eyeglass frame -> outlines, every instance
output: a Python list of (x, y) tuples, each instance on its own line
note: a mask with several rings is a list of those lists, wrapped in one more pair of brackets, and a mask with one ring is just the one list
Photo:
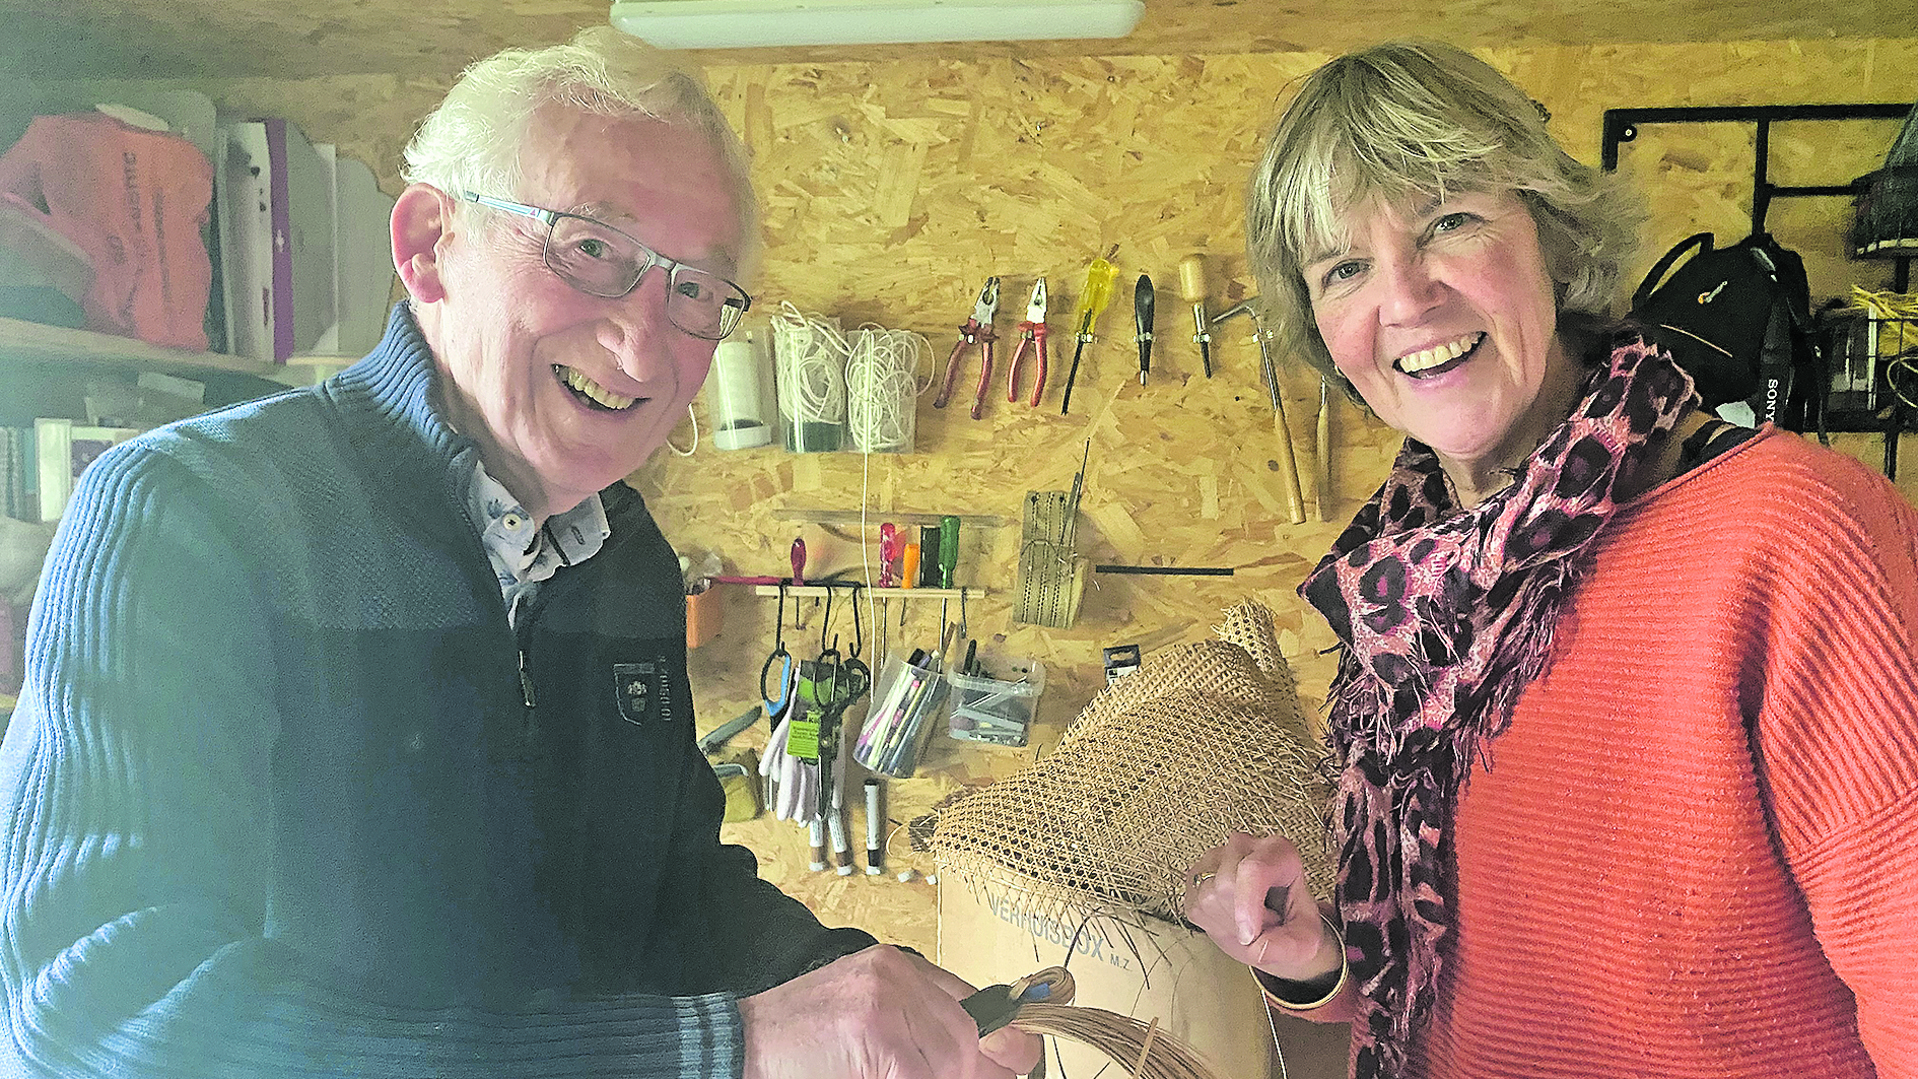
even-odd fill
[[(585, 294), (606, 299), (620, 299), (636, 289), (647, 271), (657, 266), (666, 271), (669, 294), (674, 280), (682, 268), (715, 278), (733, 289), (743, 302), (737, 306), (721, 303), (736, 312), (729, 325), (716, 337), (709, 337), (673, 322), (675, 328), (695, 338), (718, 342), (736, 330), (753, 299), (739, 284), (719, 274), (666, 257), (624, 230), (586, 215), (534, 206), (463, 190), (458, 197), (464, 201), (541, 221), (549, 230), (542, 241), (542, 264), (571, 287)], [(582, 286), (577, 280), (553, 266), (549, 253), (554, 228), (561, 217), (584, 221), (624, 237), (648, 257), (630, 285), (617, 295), (595, 292)]]

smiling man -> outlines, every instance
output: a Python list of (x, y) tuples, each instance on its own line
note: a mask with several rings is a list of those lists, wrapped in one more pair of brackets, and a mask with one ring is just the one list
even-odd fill
[(1007, 1030), (983, 1042), (957, 1002), (971, 987), (918, 957), (821, 924), (757, 876), (750, 853), (718, 842), (722, 793), (694, 743), (678, 563), (637, 493), (619, 482), (661, 446), (751, 299), (736, 282), (750, 257), (754, 207), (738, 144), (698, 82), (658, 52), (601, 27), (562, 47), (502, 53), (471, 67), (407, 148), (407, 186), (391, 217), (394, 257), (408, 294), (372, 355), (325, 383), (162, 428), (100, 459), (75, 492), (31, 616), (27, 681), (0, 754), (0, 924), (6, 1003), (0, 1075), (163, 1077), (420, 1076), (1008, 1077), (1037, 1059), (1036, 1040)]

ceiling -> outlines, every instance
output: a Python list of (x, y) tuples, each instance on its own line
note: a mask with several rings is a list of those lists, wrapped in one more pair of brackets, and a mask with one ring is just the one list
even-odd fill
[[(500, 47), (561, 41), (582, 25), (606, 22), (611, 0), (59, 0), (0, 0), (0, 74), (31, 78), (71, 77), (262, 76), (285, 78), (356, 73), (444, 75)], [(1147, 12), (1132, 37), (1113, 41), (719, 50), (701, 54), (710, 63), (787, 63), (1027, 56), (1339, 51), (1385, 37), (1421, 36), (1481, 47), (1915, 36), (1918, 0), (1863, 0), (1857, 3), (1745, 0), (1147, 0)]]

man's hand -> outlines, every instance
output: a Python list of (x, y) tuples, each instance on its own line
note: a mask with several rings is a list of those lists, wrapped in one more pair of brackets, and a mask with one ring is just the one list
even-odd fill
[(957, 1003), (974, 991), (966, 982), (921, 958), (888, 946), (874, 946), (740, 1002), (746, 1049), (745, 1079), (1006, 1079), (1029, 1072), (1037, 1063), (1042, 1050), (1037, 1036), (1007, 1028), (980, 1039), (975, 1022)]
[(1338, 971), (1342, 962), (1337, 937), (1326, 929), (1307, 886), (1303, 864), (1295, 847), (1281, 836), (1257, 838), (1235, 832), (1226, 843), (1204, 854), (1188, 871), (1184, 913), (1229, 957), (1286, 981), (1308, 982)]

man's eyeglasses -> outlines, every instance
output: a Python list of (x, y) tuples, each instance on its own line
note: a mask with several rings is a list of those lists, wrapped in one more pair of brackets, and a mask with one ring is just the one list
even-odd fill
[(487, 207), (532, 218), (548, 225), (543, 254), (544, 265), (575, 288), (590, 295), (617, 300), (633, 291), (647, 270), (658, 265), (668, 274), (666, 313), (677, 329), (699, 338), (718, 341), (732, 332), (751, 303), (751, 297), (736, 284), (715, 274), (664, 257), (621, 230), (588, 217), (536, 207), (465, 191), (460, 198)]

